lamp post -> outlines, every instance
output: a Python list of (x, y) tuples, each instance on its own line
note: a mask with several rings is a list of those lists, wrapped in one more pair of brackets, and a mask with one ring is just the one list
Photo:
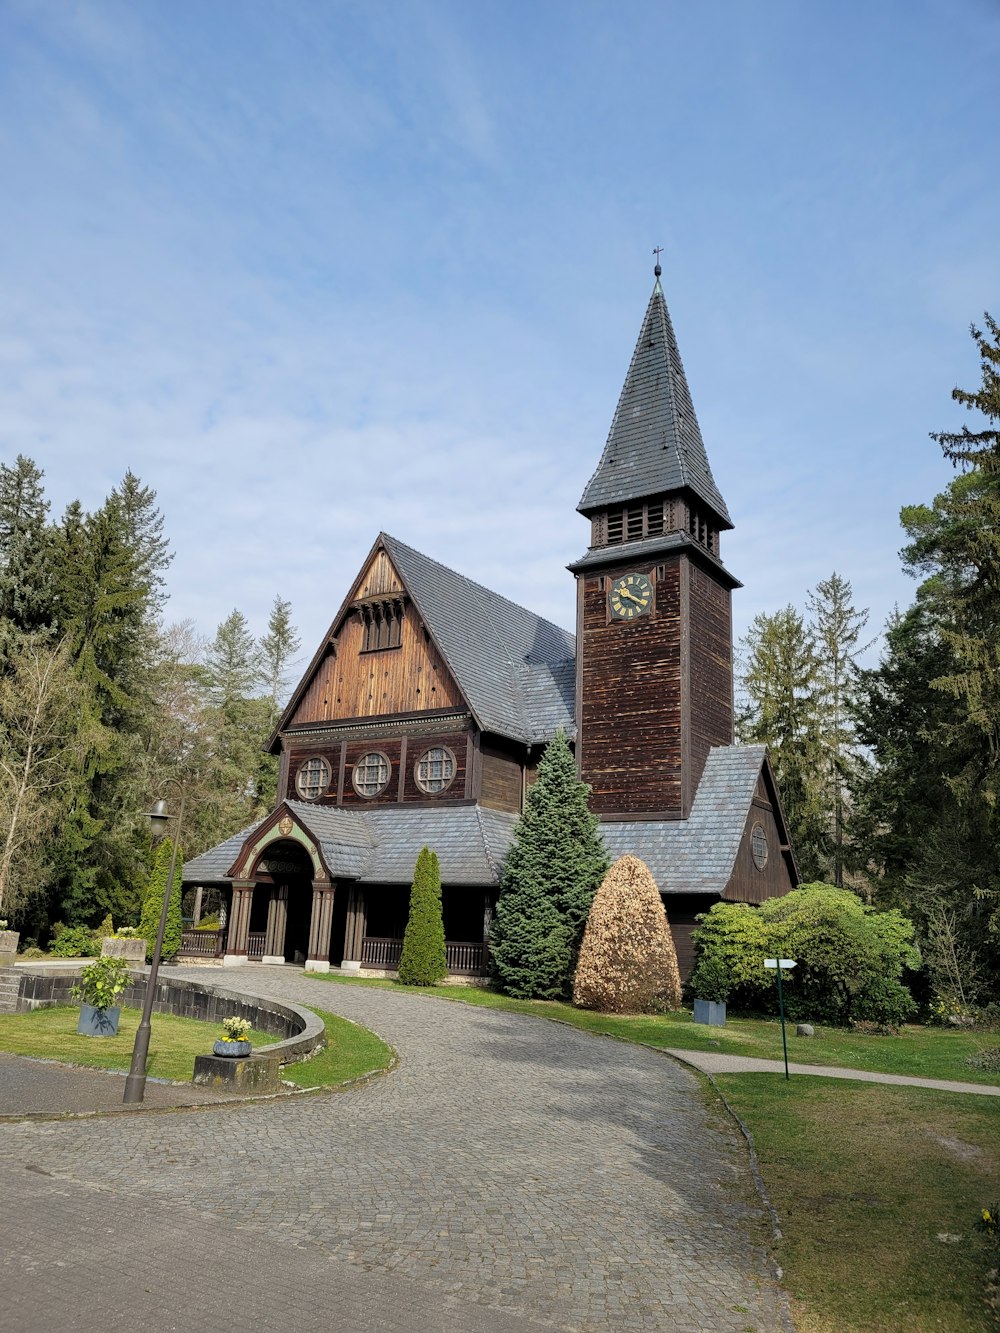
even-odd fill
[(777, 971), (779, 1006), (784, 1056), (786, 1082), (789, 1078), (785, 1017), (783, 1002), (782, 971), (794, 969), (797, 964), (794, 960), (779, 958), (777, 959), (764, 959), (764, 968)]
[[(143, 1102), (146, 1079), (146, 1067), (151, 1028), (150, 1022), (176, 865), (177, 855), (183, 823), (186, 790), (184, 784), (175, 779), (166, 779), (180, 790), (180, 808), (165, 891), (160, 916), (158, 931), (147, 981), (141, 1020), (136, 1034), (129, 1073), (127, 1077), (123, 1099), (123, 1104), (137, 1104)], [(167, 814), (165, 801), (159, 798), (147, 816), (154, 835), (164, 836), (173, 816)]]

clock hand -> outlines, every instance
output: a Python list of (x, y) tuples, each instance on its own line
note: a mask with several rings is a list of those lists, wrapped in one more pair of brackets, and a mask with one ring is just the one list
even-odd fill
[(621, 588), (619, 595), (628, 598), (640, 606), (645, 606), (645, 601), (639, 598), (627, 589)]

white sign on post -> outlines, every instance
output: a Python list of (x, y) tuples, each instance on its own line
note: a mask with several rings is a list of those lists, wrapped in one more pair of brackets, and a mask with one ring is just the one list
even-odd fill
[(764, 959), (764, 967), (773, 970), (779, 969), (784, 970), (788, 970), (793, 969), (796, 965), (795, 960), (783, 959)]

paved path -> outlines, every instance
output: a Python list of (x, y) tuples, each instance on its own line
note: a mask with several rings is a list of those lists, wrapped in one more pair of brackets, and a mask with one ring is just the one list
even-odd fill
[(331, 985), (292, 971), (227, 971), (225, 983), (333, 1010), (373, 1028), (397, 1049), (401, 1064), (390, 1075), (338, 1093), (172, 1113), (0, 1124), (0, 1278), (5, 1329), (34, 1331), (59, 1323), (74, 1330), (230, 1328), (368, 1330), (387, 1333), (520, 1333), (535, 1327), (610, 1333), (650, 1330), (770, 1333), (791, 1328), (784, 1298), (749, 1235), (762, 1233), (745, 1154), (730, 1121), (705, 1098), (693, 1074), (643, 1048), (605, 1041), (541, 1020), (390, 991)]
[[(1000, 1097), (1000, 1086), (898, 1075), (840, 1067), (823, 1066), (789, 1062), (790, 1073), (832, 1078), (911, 1086)], [(713, 1052), (708, 1052), (666, 1047), (666, 1053), (706, 1073), (727, 1073), (770, 1072), (785, 1074), (783, 1061)]]
[[(134, 1108), (123, 1108), (125, 1075), (116, 1072), (68, 1066), (54, 1061), (23, 1057), (0, 1052), (0, 1118), (37, 1114), (131, 1112)], [(143, 1109), (198, 1105), (228, 1100), (227, 1095), (189, 1084), (179, 1085), (147, 1078)]]

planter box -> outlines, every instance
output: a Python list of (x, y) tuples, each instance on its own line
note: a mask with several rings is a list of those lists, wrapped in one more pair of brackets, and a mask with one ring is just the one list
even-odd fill
[(144, 964), (146, 951), (146, 941), (141, 938), (129, 939), (107, 938), (102, 941), (101, 956), (108, 956), (122, 959), (128, 962), (140, 965)]
[(19, 942), (19, 932), (10, 930), (0, 931), (0, 966), (14, 966)]
[(726, 1003), (703, 1000), (694, 1000), (694, 1022), (717, 1026), (724, 1026), (726, 1021)]
[(117, 1035), (121, 1010), (120, 1006), (108, 1007), (102, 1010), (91, 1005), (81, 1005), (80, 1016), (77, 1029), (78, 1034), (87, 1036), (108, 1037)]

